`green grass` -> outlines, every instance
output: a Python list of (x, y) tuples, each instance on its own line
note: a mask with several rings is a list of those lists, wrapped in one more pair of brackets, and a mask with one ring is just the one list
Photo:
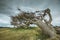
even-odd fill
[(47, 36), (42, 34), (41, 29), (40, 30), (37, 26), (36, 28), (31, 28), (25, 29), (19, 28), (15, 29), (17, 28), (0, 28), (0, 40), (36, 40), (41, 39), (39, 40), (44, 40), (48, 37)]

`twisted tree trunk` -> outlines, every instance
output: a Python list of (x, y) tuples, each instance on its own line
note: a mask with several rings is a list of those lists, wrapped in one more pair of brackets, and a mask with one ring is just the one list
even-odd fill
[[(44, 23), (40, 20), (38, 20), (35, 22), (39, 27), (40, 28), (42, 29), (43, 33), (49, 35), (52, 40), (57, 38), (57, 36), (56, 32), (52, 31), (47, 24)], [(54, 29), (53, 26), (52, 28)]]
[[(50, 36), (50, 40), (54, 40), (55, 39), (55, 40), (60, 40), (57, 38), (58, 37), (55, 31), (55, 29), (53, 28), (53, 26), (51, 25), (51, 22), (52, 22), (52, 17), (50, 13), (50, 9), (48, 8), (46, 10), (44, 10), (46, 12), (44, 13), (45, 15), (48, 14), (49, 17), (49, 21), (47, 21), (47, 24), (38, 19), (35, 22), (37, 26), (38, 25), (40, 29), (42, 29), (42, 30), (44, 34), (46, 34)], [(34, 22), (33, 23), (34, 23)], [(48, 25), (47, 25), (48, 24)]]
[(47, 13), (49, 17), (49, 21), (44, 20), (48, 26), (52, 31), (55, 31), (52, 25), (51, 26), (52, 19), (51, 12), (50, 14), (50, 9), (48, 8), (44, 10), (44, 13), (43, 18)]

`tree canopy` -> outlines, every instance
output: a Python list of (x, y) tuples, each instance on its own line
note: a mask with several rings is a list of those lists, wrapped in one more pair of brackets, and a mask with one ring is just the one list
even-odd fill
[[(13, 25), (17, 27), (26, 26), (30, 26), (28, 25), (32, 24), (34, 23), (30, 21), (34, 21), (39, 20), (46, 22), (44, 23), (50, 24), (48, 22), (49, 22), (51, 23), (52, 19), (50, 12), (50, 9), (48, 8), (42, 11), (40, 11), (30, 12), (25, 12), (20, 9), (17, 9), (22, 13), (20, 13), (15, 16), (11, 16), (11, 25)], [(50, 18), (51, 19), (47, 22), (46, 19), (45, 21), (44, 16), (46, 16), (46, 14), (48, 14)], [(37, 13), (39, 16), (36, 16)], [(41, 12), (42, 12), (44, 13), (42, 14)], [(38, 12), (39, 12), (39, 13), (38, 14)]]

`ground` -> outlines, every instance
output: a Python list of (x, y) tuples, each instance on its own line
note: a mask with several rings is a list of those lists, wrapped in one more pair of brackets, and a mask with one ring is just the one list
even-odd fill
[(48, 37), (45, 35), (44, 36), (40, 30), (42, 30), (37, 27), (35, 28), (27, 28), (29, 29), (17, 28), (18, 29), (14, 28), (0, 28), (0, 40), (44, 40)]
[(37, 40), (39, 34), (38, 31), (40, 29), (36, 28), (38, 29), (34, 28), (25, 29), (21, 29), (9, 28), (0, 28), (0, 40)]

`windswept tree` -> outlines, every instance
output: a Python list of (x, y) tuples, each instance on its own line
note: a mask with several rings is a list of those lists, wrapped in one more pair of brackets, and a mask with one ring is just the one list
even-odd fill
[[(51, 40), (53, 40), (53, 39), (58, 39), (58, 38), (56, 38), (57, 37), (57, 35), (51, 23), (52, 22), (52, 17), (50, 13), (50, 9), (48, 8), (44, 10), (43, 11), (44, 14), (41, 14), (39, 16), (36, 16), (36, 13), (40, 12), (40, 11), (36, 11), (33, 13), (33, 12), (28, 13), (28, 12), (25, 12), (19, 9), (19, 11), (21, 11), (21, 13), (16, 16), (13, 16), (11, 18), (12, 19), (12, 22), (11, 23), (13, 25), (18, 27), (20, 26), (24, 27), (25, 25), (26, 27), (29, 26), (30, 24), (36, 24), (38, 27), (41, 28), (44, 34), (46, 34), (50, 36)], [(44, 18), (46, 16), (47, 13), (49, 17), (49, 21), (47, 21)], [(44, 20), (42, 21), (42, 20)], [(43, 22), (43, 21), (45, 21)]]

